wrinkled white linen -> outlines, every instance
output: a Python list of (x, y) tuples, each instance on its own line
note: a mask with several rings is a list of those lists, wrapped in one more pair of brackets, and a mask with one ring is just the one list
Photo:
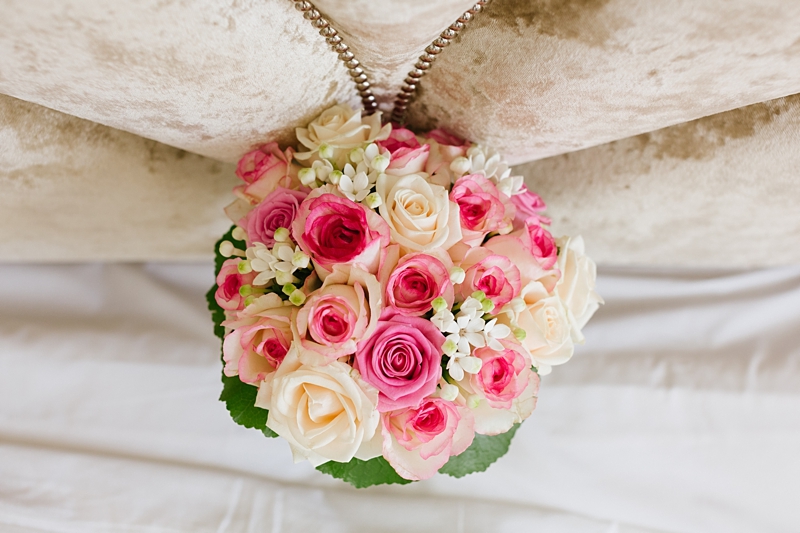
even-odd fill
[(587, 342), (570, 362), (543, 378), (538, 409), (519, 431), (508, 454), (486, 472), (457, 480), (444, 476), (410, 486), (356, 490), (319, 473), (306, 464), (293, 465), (286, 443), (234, 425), (219, 401), (219, 342), (213, 337), (203, 295), (214, 279), (210, 265), (0, 265), (0, 532), (336, 532), (340, 531), (523, 532), (793, 532), (800, 524), (800, 267), (737, 273), (702, 274), (602, 269), (597, 288), (607, 301), (585, 331)]

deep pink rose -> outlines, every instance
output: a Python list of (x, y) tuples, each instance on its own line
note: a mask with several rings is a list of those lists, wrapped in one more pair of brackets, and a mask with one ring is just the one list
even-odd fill
[(456, 147), (464, 150), (464, 154), (470, 146), (470, 143), (446, 131), (446, 130), (437, 128), (427, 133), (425, 138), (435, 140), (439, 145)]
[(262, 200), (260, 204), (239, 222), (240, 226), (244, 228), (247, 234), (247, 240), (248, 246), (256, 242), (262, 243), (271, 249), (275, 244), (274, 236), (275, 230), (281, 227), (288, 229), (290, 228), (297, 214), (300, 205), (307, 195), (306, 192), (298, 191), (279, 187)]
[(443, 262), (432, 255), (424, 253), (413, 253), (403, 257), (388, 278), (385, 289), (385, 304), (401, 314), (408, 316), (421, 316), (431, 310), (431, 302), (438, 297), (443, 297), (450, 307), (454, 300), (454, 290), (449, 278), (449, 270)]
[(399, 149), (414, 149), (420, 146), (415, 134), (411, 131), (405, 128), (399, 127), (393, 127), (390, 136), (385, 140), (375, 141), (379, 146), (387, 150), (392, 154), (396, 153)]
[(482, 360), (482, 366), (478, 373), (471, 376), (470, 381), (472, 388), (484, 396), (491, 407), (499, 409), (511, 409), (513, 400), (521, 395), (528, 385), (529, 381), (533, 375), (530, 358), (521, 346), (510, 342), (503, 342), (505, 348), (501, 351), (496, 351), (486, 347), (476, 349), (472, 355)]
[(355, 365), (365, 381), (379, 390), (378, 410), (382, 412), (392, 410), (418, 406), (423, 399), (433, 393), (441, 376), (442, 345), (446, 342), (440, 331), (428, 320), (417, 317), (406, 317), (387, 309), (381, 317), (375, 330), (370, 338), (358, 344)]
[(417, 407), (382, 414), (383, 455), (402, 478), (413, 480), (429, 479), (448, 461), (451, 455), (458, 455), (468, 448), (474, 438), (473, 423), (471, 413), (467, 410), (440, 398), (427, 398)]
[(284, 153), (280, 150), (277, 143), (272, 142), (244, 155), (238, 163), (236, 173), (247, 185), (240, 189), (241, 194), (252, 201), (260, 201), (278, 187), (290, 188), (294, 185), (298, 185), (295, 180), (297, 168), (291, 162), (294, 151), (289, 147)]
[(550, 232), (540, 224), (539, 220), (535, 217), (530, 217), (525, 225), (525, 229), (521, 233), (521, 239), (544, 269), (551, 269), (557, 261), (558, 257), (558, 250), (555, 240)]
[(326, 192), (321, 189), (315, 189), (303, 202), (291, 228), (293, 237), (303, 251), (311, 257), (315, 265), (324, 271), (318, 272), (323, 279), (331, 270), (333, 264), (356, 263), (361, 264), (367, 271), (373, 274), (377, 273), (382, 249), (390, 244), (390, 230), (385, 221), (376, 212), (346, 198), (342, 198)]
[(238, 375), (242, 382), (257, 385), (280, 366), (292, 343), (292, 333), (290, 323), (293, 306), (287, 305), (276, 294), (268, 294), (258, 299), (234, 319), (226, 321), (222, 324), (233, 330), (225, 337), (223, 344), (224, 373), (228, 376)]
[(464, 176), (458, 179), (451, 190), (450, 199), (459, 205), (463, 238), (463, 242), (471, 246), (478, 246), (489, 232), (502, 232), (509, 233), (514, 212), (513, 206), (491, 181), (479, 174)]
[(244, 299), (240, 294), (239, 290), (244, 285), (251, 284), (256, 274), (252, 272), (247, 274), (240, 274), (238, 270), (238, 265), (241, 261), (241, 258), (233, 258), (225, 260), (217, 276), (216, 281), (218, 287), (215, 293), (215, 300), (222, 309), (229, 310), (241, 310), (244, 306)]
[(459, 286), (459, 292), (462, 298), (466, 298), (476, 291), (483, 291), (488, 299), (494, 302), (496, 312), (512, 299), (518, 296), (521, 288), (520, 271), (508, 257), (502, 255), (494, 254), (486, 248), (477, 247), (469, 250), (460, 265), (465, 271), (465, 279)]

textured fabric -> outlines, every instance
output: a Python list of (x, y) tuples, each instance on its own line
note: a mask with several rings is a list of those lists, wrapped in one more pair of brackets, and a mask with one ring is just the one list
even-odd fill
[(220, 390), (219, 342), (214, 338), (202, 295), (213, 279), (211, 264), (189, 265), (0, 266), (0, 528), (5, 532), (256, 532), (359, 531), (619, 533), (795, 532), (800, 518), (795, 496), (800, 492), (800, 334), (800, 268), (702, 274), (676, 271), (602, 270), (597, 287), (607, 301), (585, 331), (588, 342), (570, 362), (543, 379), (537, 410), (518, 432), (509, 453), (484, 473), (457, 480), (444, 476), (410, 486), (357, 491), (315, 471), (307, 464), (293, 465), (286, 443), (234, 425), (217, 397)]
[[(514, 162), (523, 162), (623, 138), (727, 110), (800, 92), (800, 3), (777, 0), (668, 0), (656, 2), (629, 0), (496, 0), (443, 52), (423, 81), (420, 100), (411, 106), (410, 122), (417, 127), (445, 126), (468, 138), (501, 147)], [(337, 101), (359, 102), (352, 82), (335, 55), (289, 0), (240, 0), (235, 2), (136, 0), (7, 0), (0, 5), (0, 92), (207, 156), (232, 162), (254, 144), (270, 139), (287, 141), (296, 127)], [(415, 58), (438, 32), (448, 26), (469, 3), (462, 0), (413, 1), (385, 0), (322, 0), (319, 7), (339, 25), (375, 76), (375, 92), (387, 105)]]
[(526, 177), (526, 183), (546, 200), (556, 233), (583, 234), (594, 258), (604, 264), (642, 264), (693, 267), (748, 267), (800, 263), (800, 210), (797, 206), (800, 199), (800, 96), (793, 96), (736, 110), (608, 144), (523, 165), (516, 169)]
[[(585, 235), (589, 253), (602, 264), (676, 265), (688, 267), (761, 266), (800, 263), (800, 212), (796, 207), (800, 194), (800, 98), (790, 97), (733, 111), (617, 142), (520, 166), (515, 169), (526, 176), (528, 185), (547, 201), (556, 234)], [(230, 190), (237, 182), (233, 167), (7, 97), (0, 97), (0, 147), (10, 148), (0, 152), (0, 209), (6, 216), (0, 227), (0, 260), (31, 260), (50, 261), (171, 259), (182, 260), (211, 256), (213, 244), (230, 224), (221, 208), (233, 199)]]
[(231, 226), (222, 210), (232, 199), (231, 189), (238, 183), (233, 166), (193, 154), (127, 133), (0, 95), (0, 257), (0, 261), (54, 261), (172, 259), (183, 260), (211, 257), (215, 241)]

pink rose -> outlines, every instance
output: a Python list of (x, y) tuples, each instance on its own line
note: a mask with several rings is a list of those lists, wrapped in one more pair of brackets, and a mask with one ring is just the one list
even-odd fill
[(551, 269), (557, 261), (558, 257), (558, 249), (554, 238), (550, 232), (540, 224), (540, 221), (535, 217), (531, 217), (525, 222), (525, 227), (520, 233), (521, 240), (544, 269)]
[(393, 155), (399, 150), (404, 149), (414, 149), (420, 147), (420, 144), (417, 139), (415, 134), (411, 131), (405, 128), (399, 127), (393, 127), (391, 133), (387, 139), (376, 141), (379, 146), (387, 150)]
[(482, 246), (492, 252), (506, 257), (518, 268), (520, 276), (520, 286), (524, 287), (532, 281), (541, 281), (548, 291), (552, 291), (558, 279), (557, 275), (553, 276), (553, 271), (544, 269), (537, 258), (533, 254), (520, 237), (516, 235), (500, 235), (490, 239)]
[(345, 355), (355, 353), (358, 342), (369, 338), (376, 326), (381, 313), (381, 285), (373, 275), (354, 265), (337, 265), (333, 265), (333, 272), (327, 276), (320, 289), (312, 293), (301, 308), (296, 310), (292, 322), (295, 339), (299, 344), (300, 356), (301, 361), (307, 364), (325, 364)]
[(401, 176), (422, 172), (424, 169), (427, 161), (430, 148), (428, 145), (420, 145), (412, 131), (402, 128), (393, 128), (391, 134), (388, 139), (384, 141), (378, 141), (377, 144), (391, 153), (391, 162), (385, 172), (390, 175)]
[(303, 251), (311, 257), (318, 270), (319, 275), (323, 278), (331, 271), (334, 264), (359, 263), (370, 273), (375, 274), (378, 268), (382, 249), (390, 244), (390, 231), (385, 221), (374, 211), (352, 201), (326, 192), (316, 188), (303, 202), (291, 228), (293, 237)]
[(241, 261), (241, 258), (226, 259), (217, 275), (216, 282), (218, 287), (215, 293), (215, 300), (222, 309), (229, 310), (241, 310), (244, 306), (244, 299), (240, 294), (239, 290), (244, 285), (251, 284), (255, 277), (255, 273), (240, 274), (238, 270), (238, 265)]
[(536, 407), (540, 376), (531, 370), (531, 358), (526, 349), (512, 340), (505, 339), (500, 341), (505, 349), (498, 352), (487, 347), (476, 349), (472, 354), (482, 360), (482, 366), (478, 373), (459, 383), (464, 395), (471, 398), (469, 408), (474, 418), (474, 431), (479, 434), (488, 435), (497, 435), (507, 432), (513, 425), (521, 422), (530, 416)]
[(457, 407), (452, 403), (439, 398), (427, 398), (417, 407), (382, 414), (383, 455), (401, 477), (411, 480), (419, 480), (431, 478), (448, 460), (453, 455), (457, 455), (468, 449), (474, 437), (472, 416), (467, 409)]
[(479, 373), (471, 375), (470, 382), (473, 389), (487, 400), (489, 406), (498, 409), (511, 409), (513, 400), (519, 397), (527, 387), (531, 377), (535, 375), (531, 370), (531, 359), (522, 347), (515, 343), (501, 341), (505, 348), (501, 351), (496, 351), (490, 348), (486, 347), (476, 349), (472, 355), (482, 360), (482, 365)]
[(236, 173), (247, 185), (240, 190), (243, 195), (251, 200), (260, 201), (276, 188), (281, 187), (289, 188), (294, 184), (297, 170), (291, 162), (294, 151), (289, 147), (285, 152), (281, 152), (277, 144), (272, 142), (244, 155), (238, 163)]
[(270, 248), (274, 246), (274, 236), (275, 230), (281, 227), (289, 229), (295, 219), (301, 203), (308, 193), (279, 187), (263, 199), (259, 205), (245, 216), (238, 224), (246, 230), (248, 246), (255, 242), (260, 242)]
[[(516, 209), (515, 223), (515, 227), (522, 227), (526, 220), (531, 217), (539, 216), (541, 212), (546, 211), (546, 204), (539, 195), (530, 191), (523, 185), (520, 193), (511, 196), (511, 200)], [(546, 224), (550, 223), (548, 219)]]
[(289, 350), (292, 340), (290, 321), (292, 307), (275, 294), (267, 294), (257, 299), (234, 320), (227, 320), (222, 324), (234, 330), (225, 337), (223, 344), (223, 359), (225, 363), (224, 372), (226, 376), (239, 376), (240, 380), (246, 383), (257, 385), (278, 368)]
[(514, 213), (514, 207), (503, 194), (499, 192), (494, 184), (481, 174), (465, 175), (458, 179), (451, 190), (450, 199), (459, 205), (463, 242), (471, 246), (479, 246), (486, 235), (491, 232), (510, 232)]
[[(438, 297), (443, 297), (450, 307), (454, 300), (454, 290), (449, 278), (449, 269), (441, 260), (427, 253), (413, 253), (403, 257), (391, 273), (385, 286), (385, 301), (387, 305), (399, 313), (408, 316), (421, 316), (431, 310), (431, 302)], [(449, 258), (443, 257), (446, 262), (450, 263)]]
[(465, 280), (458, 286), (460, 296), (465, 299), (476, 291), (483, 291), (488, 299), (494, 303), (495, 311), (499, 311), (503, 306), (518, 295), (521, 288), (520, 271), (510, 259), (503, 255), (494, 254), (486, 248), (478, 247), (469, 250), (460, 264), (461, 268), (465, 270)]
[(442, 345), (446, 342), (440, 331), (427, 319), (398, 315), (387, 309), (382, 316), (374, 332), (370, 338), (358, 344), (355, 361), (355, 366), (366, 382), (379, 390), (378, 410), (382, 412), (409, 407), (416, 407), (426, 397), (433, 393), (441, 376)]
[(464, 157), (471, 145), (471, 143), (450, 134), (439, 128), (428, 133), (426, 137), (426, 144), (430, 145), (430, 153), (426, 163), (425, 172), (429, 174), (432, 182), (445, 187), (449, 189), (454, 176), (449, 167), (452, 161), (458, 157)]

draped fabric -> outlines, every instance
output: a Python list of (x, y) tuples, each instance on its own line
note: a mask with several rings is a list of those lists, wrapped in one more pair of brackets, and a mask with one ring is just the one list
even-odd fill
[(233, 424), (218, 397), (220, 390), (219, 341), (212, 335), (203, 295), (213, 281), (212, 264), (0, 265), (0, 530), (12, 532), (256, 532), (356, 531), (507, 532), (527, 531), (629, 533), (794, 532), (800, 519), (796, 498), (800, 491), (800, 333), (800, 268), (713, 272), (601, 268), (597, 287), (607, 302), (585, 330), (587, 341), (570, 362), (543, 379), (537, 411), (519, 430), (508, 454), (485, 472), (457, 480), (441, 475), (423, 483), (358, 491), (313, 470), (308, 464), (292, 464), (287, 444)]

